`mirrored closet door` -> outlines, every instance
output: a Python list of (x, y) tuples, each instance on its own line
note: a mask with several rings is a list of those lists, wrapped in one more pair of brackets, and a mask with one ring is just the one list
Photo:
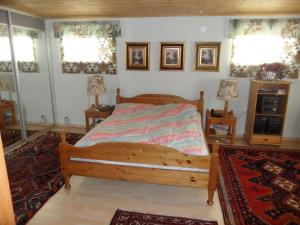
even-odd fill
[(13, 71), (13, 65), (11, 51), (10, 41), (9, 37), (8, 14), (4, 11), (0, 11), (0, 69), (0, 129), (3, 147), (7, 147), (21, 140), (22, 140), (22, 132), (20, 124), (20, 118), (16, 87), (15, 82), (15, 77)]
[(18, 72), (20, 87), (20, 93), (27, 136), (32, 135), (42, 130), (48, 129), (53, 123), (51, 101), (51, 96), (49, 80), (49, 70), (47, 56), (47, 47), (45, 37), (45, 32), (41, 30), (37, 30), (27, 27), (13, 26), (13, 32), (14, 48), (17, 60), (18, 60)]
[(47, 48), (45, 32), (45, 25), (42, 19), (9, 12), (0, 9), (0, 92), (1, 96), (0, 109), (0, 123), (1, 135), (4, 147), (7, 147), (21, 140), (25, 140), (32, 135), (37, 135), (43, 131), (52, 127), (53, 122), (49, 73), (47, 54)]

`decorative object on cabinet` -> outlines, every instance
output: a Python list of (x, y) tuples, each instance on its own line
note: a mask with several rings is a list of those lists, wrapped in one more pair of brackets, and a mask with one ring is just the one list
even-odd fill
[(13, 101), (5, 100), (0, 100), (0, 128), (2, 129), (4, 128), (6, 124), (16, 124), (16, 118), (14, 106), (14, 102)]
[(232, 111), (226, 114), (226, 116), (218, 117), (220, 116), (214, 116), (214, 112), (220, 110), (215, 110), (211, 109), (213, 110), (208, 110), (207, 109), (206, 114), (205, 135), (207, 140), (210, 138), (219, 139), (226, 142), (227, 142), (229, 138), (229, 141), (232, 145), (234, 142), (236, 130), (236, 118)]
[(282, 139), (282, 135), (284, 124), (289, 92), (290, 86), (290, 82), (286, 81), (273, 81), (251, 80), (250, 92), (249, 95), (248, 112), (247, 116), (245, 137), (248, 142), (252, 144), (260, 144), (281, 145)]
[[(96, 123), (96, 119), (100, 119), (99, 120), (107, 118), (110, 114), (111, 115), (114, 109), (114, 106), (108, 105), (101, 105), (97, 107), (93, 106), (86, 110), (85, 112), (86, 126), (86, 130), (89, 131), (91, 127), (94, 127)], [(89, 119), (92, 118), (93, 122), (94, 123), (90, 124)]]
[(126, 69), (129, 70), (149, 70), (150, 60), (149, 53), (150, 55), (150, 47), (149, 43), (141, 42), (128, 42), (130, 43), (126, 43)]
[(93, 75), (95, 76), (90, 76), (88, 79), (88, 86), (87, 91), (89, 96), (95, 96), (95, 104), (98, 108), (99, 104), (99, 100), (98, 96), (100, 95), (104, 95), (106, 93), (106, 89), (104, 83), (103, 77), (98, 75)]
[(228, 110), (228, 101), (230, 100), (234, 100), (238, 98), (238, 91), (237, 84), (237, 80), (227, 79), (221, 79), (220, 82), (219, 88), (217, 94), (218, 99), (223, 100), (225, 100), (224, 113), (224, 117), (227, 116)]
[(184, 43), (172, 42), (161, 42), (160, 55), (160, 70), (183, 70), (184, 68)]
[(196, 44), (196, 51), (195, 66), (195, 70), (204, 71), (219, 71), (219, 67), (220, 49), (221, 43), (219, 42), (199, 42), (197, 43)]

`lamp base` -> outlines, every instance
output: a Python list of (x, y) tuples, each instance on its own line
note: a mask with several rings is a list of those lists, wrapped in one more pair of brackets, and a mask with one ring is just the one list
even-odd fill
[(228, 100), (225, 100), (224, 110), (223, 115), (225, 117), (229, 116), (228, 115), (228, 103), (229, 105)]
[(95, 106), (98, 107), (99, 105), (99, 99), (98, 95), (95, 95)]

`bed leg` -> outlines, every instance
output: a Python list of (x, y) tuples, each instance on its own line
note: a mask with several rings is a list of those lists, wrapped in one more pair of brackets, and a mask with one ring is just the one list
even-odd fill
[(68, 175), (64, 177), (64, 179), (65, 183), (64, 188), (68, 190), (71, 188), (70, 181), (70, 175), (69, 177)]
[(217, 187), (218, 174), (219, 160), (218, 150), (219, 148), (219, 143), (213, 143), (212, 146), (212, 150), (210, 162), (209, 176), (208, 191), (208, 197), (207, 204), (209, 205), (213, 205), (214, 202), (213, 201), (214, 193)]

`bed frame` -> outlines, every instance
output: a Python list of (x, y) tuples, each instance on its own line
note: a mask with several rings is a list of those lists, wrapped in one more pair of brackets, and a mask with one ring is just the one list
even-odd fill
[[(208, 190), (208, 197), (207, 204), (212, 205), (217, 182), (219, 161), (218, 156), (219, 143), (213, 143), (211, 148), (213, 152), (206, 156), (190, 156), (169, 147), (153, 144), (118, 142), (99, 143), (95, 145), (87, 147), (76, 147), (66, 142), (66, 131), (61, 131), (61, 142), (59, 146), (61, 169), (64, 178), (66, 190), (70, 188), (70, 177), (74, 175), (112, 179), (160, 184), (207, 188)], [(161, 104), (174, 103), (189, 103), (195, 105), (202, 116), (203, 114), (204, 101), (203, 92), (200, 92), (200, 99), (192, 101), (184, 99), (180, 97), (171, 95), (151, 94), (140, 95), (130, 98), (125, 98), (120, 95), (120, 91), (118, 88), (116, 100), (117, 104), (130, 102), (137, 103)], [(70, 158), (79, 158), (120, 162), (133, 163), (152, 164), (162, 166), (187, 167), (191, 168), (202, 169), (203, 172), (172, 170), (131, 166), (79, 161), (70, 160)]]

